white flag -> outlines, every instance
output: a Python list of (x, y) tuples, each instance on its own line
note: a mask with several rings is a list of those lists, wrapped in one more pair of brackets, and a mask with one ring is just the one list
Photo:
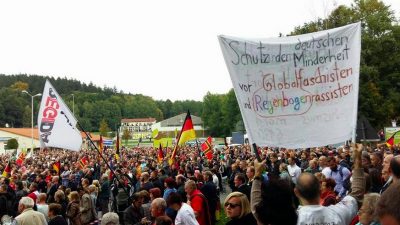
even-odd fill
[(354, 137), (357, 119), (361, 40), (361, 27), (359, 22), (342, 27), (303, 35), (276, 38), (260, 39), (247, 39), (224, 36), (219, 36), (220, 45), (227, 65), (250, 142), (262, 146), (268, 146), (292, 148), (301, 148), (321, 146), (343, 142)]
[(48, 147), (54, 147), (67, 149), (75, 151), (79, 151), (82, 144), (82, 138), (80, 132), (76, 127), (77, 121), (55, 89), (48, 80), (46, 80), (39, 112), (38, 117), (38, 126), (41, 148)]

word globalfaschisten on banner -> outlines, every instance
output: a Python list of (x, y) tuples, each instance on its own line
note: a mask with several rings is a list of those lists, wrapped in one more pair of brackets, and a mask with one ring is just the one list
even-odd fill
[[(260, 146), (268, 146), (294, 148), (313, 147), (339, 143), (354, 138), (357, 116), (361, 43), (361, 33), (360, 22), (346, 26), (324, 31), (301, 35), (275, 38), (255, 39), (249, 39), (220, 35), (219, 40), (222, 51), (232, 82), (248, 135), (249, 141)], [(325, 129), (332, 126), (336, 129)]]

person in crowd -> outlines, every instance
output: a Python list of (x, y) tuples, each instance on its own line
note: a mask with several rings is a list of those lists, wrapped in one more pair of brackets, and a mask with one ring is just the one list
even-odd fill
[(400, 225), (400, 201), (399, 194), (400, 186), (400, 182), (395, 182), (388, 187), (385, 192), (383, 192), (378, 202), (376, 209), (376, 214), (379, 218), (380, 224), (383, 225)]
[(317, 174), (315, 173), (319, 172), (318, 165), (318, 163), (316, 159), (311, 160), (309, 161), (309, 165), (308, 168), (307, 168), (303, 171), (309, 173), (313, 174)]
[(351, 173), (347, 168), (342, 166), (338, 164), (335, 158), (331, 156), (327, 157), (327, 162), (329, 166), (330, 167), (326, 167), (322, 172), (325, 176), (327, 178), (332, 178), (335, 180), (336, 184), (334, 191), (338, 193), (339, 198), (343, 198), (346, 194), (349, 188), (350, 187), (346, 187), (346, 183), (349, 183)]
[(176, 178), (177, 189), (177, 193), (181, 195), (182, 200), (185, 202), (187, 201), (186, 195), (185, 188), (184, 189), (186, 179), (183, 174), (182, 176), (181, 174), (179, 175), (177, 175)]
[(156, 218), (154, 225), (172, 225), (174, 224), (171, 219), (167, 216), (160, 216)]
[(163, 197), (165, 200), (168, 199), (169, 194), (172, 193), (176, 192), (177, 190), (175, 188), (175, 182), (173, 178), (169, 177), (164, 180), (164, 188), (165, 186)]
[(394, 157), (393, 154), (387, 154), (384, 158), (382, 165), (382, 179), (384, 180), (384, 184), (379, 192), (381, 194), (387, 189), (392, 182), (392, 175), (390, 169), (390, 163), (393, 157)]
[(376, 212), (376, 208), (378, 204), (379, 198), (380, 200), (380, 195), (376, 193), (369, 193), (364, 195), (364, 197), (361, 208), (359, 210), (359, 221), (356, 225), (379, 225), (379, 219), (375, 212)]
[(216, 219), (215, 214), (217, 206), (217, 203), (219, 200), (217, 189), (217, 188), (213, 181), (213, 175), (211, 171), (206, 171), (204, 174), (205, 182), (203, 186), (200, 191), (206, 197), (208, 205), (208, 214), (210, 215), (211, 225), (213, 225), (216, 223)]
[(49, 217), (48, 225), (66, 225), (68, 224), (64, 217), (62, 215), (62, 206), (59, 204), (55, 203), (51, 203), (49, 206), (48, 211), (48, 219)]
[(247, 185), (246, 184), (246, 179), (243, 173), (237, 173), (234, 180), (235, 186), (235, 191), (242, 192), (244, 194), (250, 199), (250, 192), (251, 188)]
[(257, 222), (251, 212), (249, 200), (248, 200), (246, 195), (240, 192), (231, 192), (225, 199), (224, 204), (227, 217), (231, 220), (226, 223), (226, 225), (240, 225), (244, 224), (251, 225), (257, 225)]
[(80, 197), (78, 192), (77, 191), (73, 191), (69, 194), (68, 199), (69, 197), (69, 202), (67, 208), (66, 215), (69, 220), (69, 224), (72, 225), (82, 225), (81, 221), (80, 202)]
[(248, 181), (247, 184), (251, 190), (252, 181), (253, 183), (254, 175), (255, 171), (253, 166), (249, 166), (246, 170), (246, 176)]
[(51, 182), (50, 186), (51, 185), (47, 193), (47, 202), (52, 203), (54, 203), (54, 195), (57, 190), (58, 190), (59, 184), (59, 178), (58, 176), (54, 176), (51, 178)]
[(109, 177), (105, 174), (103, 174), (101, 178), (101, 187), (97, 199), (100, 206), (100, 209), (102, 213), (102, 215), (106, 214), (109, 211), (108, 206), (110, 198), (110, 192), (111, 192), (110, 188), (110, 184), (108, 178)]
[(151, 208), (151, 204), (150, 200), (151, 200), (149, 192), (145, 191), (147, 190), (143, 190), (138, 192), (141, 196), (143, 200), (142, 206), (143, 210), (144, 217), (148, 219), (149, 220), (151, 220), (151, 211), (150, 206)]
[[(351, 193), (343, 198), (338, 204), (325, 207), (320, 205), (320, 182), (313, 174), (305, 173), (301, 174), (294, 190), (297, 197), (299, 198), (303, 205), (298, 210), (298, 218), (297, 224), (349, 224), (357, 213), (358, 211), (358, 204), (360, 203), (365, 192), (365, 178), (361, 163), (361, 153), (363, 146), (358, 144), (356, 148), (354, 148), (354, 163), (352, 189)], [(275, 214), (271, 215), (268, 211), (276, 210), (287, 213), (291, 211), (289, 209), (281, 210), (276, 201), (271, 201), (271, 198), (278, 196), (281, 200), (283, 195), (278, 195), (266, 188), (261, 189), (261, 182), (254, 182), (252, 187), (251, 200), (252, 207), (256, 213), (256, 219), (262, 224), (283, 224), (273, 216), (277, 216)], [(263, 164), (254, 160), (256, 171), (256, 176), (262, 174)], [(288, 216), (282, 216), (279, 218), (288, 218)], [(272, 222), (269, 220), (273, 218), (276, 219)], [(291, 220), (291, 224), (295, 224), (295, 222)], [(263, 190), (264, 195), (260, 194)], [(272, 197), (270, 193), (274, 193)], [(292, 196), (285, 196), (290, 198)]]
[(123, 213), (123, 220), (125, 225), (136, 225), (140, 224), (144, 225), (150, 223), (148, 219), (144, 217), (144, 211), (142, 207), (143, 201), (143, 197), (139, 194), (141, 193), (134, 193), (132, 197), (132, 203)]
[(188, 197), (188, 203), (194, 211), (195, 217), (200, 225), (210, 225), (211, 223), (211, 218), (209, 214), (209, 210), (208, 203), (206, 198), (197, 187), (196, 183), (192, 180), (190, 180), (185, 183), (185, 192), (187, 193)]
[(162, 198), (155, 198), (151, 203), (151, 215), (153, 219), (157, 219), (155, 218), (162, 216), (166, 216), (166, 212), (165, 211), (167, 207), (167, 205), (166, 201)]
[(175, 219), (175, 225), (199, 225), (199, 223), (197, 219), (196, 218), (195, 213), (192, 207), (189, 205), (183, 202), (179, 194), (175, 193), (171, 193), (167, 201), (169, 207), (173, 208), (176, 212), (177, 210), (177, 215)]
[(151, 201), (156, 198), (162, 197), (161, 194), (161, 190), (158, 188), (152, 188), (151, 190), (150, 188), (149, 194), (150, 192), (150, 197)]
[(274, 152), (270, 154), (270, 163), (267, 165), (268, 167), (269, 174), (271, 178), (279, 178), (280, 174), (280, 166), (281, 162), (278, 157), (278, 154)]
[(299, 177), (301, 173), (301, 168), (297, 166), (296, 162), (295, 157), (289, 157), (288, 160), (288, 172), (291, 178), (293, 183), (296, 184)]
[(78, 188), (79, 193), (80, 197), (80, 205), (81, 221), (83, 225), (85, 225), (89, 224), (94, 221), (97, 220), (97, 214), (91, 198), (89, 194), (88, 187), (84, 188), (83, 186)]
[(330, 178), (327, 178), (321, 182), (321, 188), (320, 203), (322, 206), (326, 206), (333, 205), (337, 203), (337, 196), (334, 190), (334, 188), (336, 185), (336, 183), (334, 179)]
[(46, 202), (47, 196), (45, 193), (40, 193), (37, 200), (37, 211), (42, 213), (45, 217), (47, 222), (49, 221), (48, 214), (49, 206)]
[(68, 203), (68, 202), (63, 191), (62, 190), (58, 190), (55, 194), (54, 199), (55, 197), (55, 203), (56, 203), (60, 205), (61, 205), (61, 212), (60, 212), (63, 217), (66, 218), (66, 214)]
[(19, 200), (18, 212), (20, 213), (15, 219), (17, 224), (22, 225), (47, 225), (47, 222), (44, 215), (42, 213), (34, 211), (33, 209), (34, 203), (32, 199), (28, 197), (22, 197), (20, 201)]
[(281, 180), (285, 180), (286, 181), (290, 184), (292, 183), (292, 179), (290, 175), (289, 174), (288, 170), (287, 165), (286, 163), (281, 163), (279, 166), (279, 170), (280, 172), (279, 177)]
[(382, 178), (382, 171), (383, 167), (382, 163), (383, 161), (383, 157), (381, 153), (379, 152), (375, 152), (370, 155), (371, 161), (371, 166), (369, 169), (369, 174), (371, 182), (371, 185), (370, 192), (379, 193), (382, 188), (384, 184), (384, 180)]
[(320, 156), (318, 161), (319, 163), (319, 170), (320, 172), (323, 171), (327, 166), (328, 168), (327, 157), (323, 155), (321, 156)]
[(117, 225), (121, 224), (119, 222), (119, 217), (117, 213), (111, 212), (107, 212), (109, 213), (105, 213), (102, 217), (101, 221), (101, 225)]
[(152, 182), (150, 182), (150, 176), (148, 172), (143, 172), (141, 175), (141, 186), (140, 190), (144, 190), (148, 191), (153, 188), (154, 188), (154, 186)]

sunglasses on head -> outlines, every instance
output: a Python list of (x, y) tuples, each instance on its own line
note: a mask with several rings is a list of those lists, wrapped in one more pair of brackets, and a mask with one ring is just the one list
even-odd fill
[(237, 208), (235, 207), (240, 206), (240, 204), (236, 204), (227, 202), (226, 204), (225, 202), (225, 207), (229, 207), (228, 206), (231, 208)]

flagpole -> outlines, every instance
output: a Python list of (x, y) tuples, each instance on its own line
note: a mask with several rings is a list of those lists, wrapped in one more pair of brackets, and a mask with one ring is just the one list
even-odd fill
[[(115, 174), (114, 170), (111, 167), (107, 161), (102, 154), (101, 155), (99, 150), (90, 137), (78, 121), (77, 122), (77, 123), (79, 127), (85, 134), (87, 138), (90, 142), (90, 143), (96, 150), (107, 166), (111, 171), (114, 175)], [(125, 186), (122, 185), (123, 190), (126, 192), (129, 197), (129, 199), (131, 199), (131, 195), (130, 197), (129, 193), (125, 187)], [(119, 176), (115, 176), (116, 180), (117, 179), (119, 185), (121, 183), (118, 177)]]

